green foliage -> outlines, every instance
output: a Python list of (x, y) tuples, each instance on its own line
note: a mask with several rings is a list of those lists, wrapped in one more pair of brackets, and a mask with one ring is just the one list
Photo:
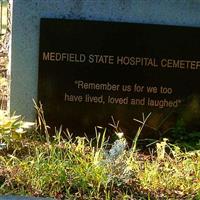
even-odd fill
[(171, 138), (172, 141), (177, 144), (183, 148), (188, 149), (186, 150), (191, 150), (200, 149), (200, 131), (192, 131), (192, 132), (187, 130), (184, 121), (181, 119), (180, 118), (177, 122), (175, 127), (173, 128)]
[(23, 122), (21, 116), (14, 116), (8, 117), (5, 112), (6, 111), (1, 111), (0, 114), (0, 149), (4, 147), (8, 147), (7, 148), (11, 147), (15, 149), (16, 148), (17, 148), (24, 136), (28, 129), (34, 125), (34, 123), (27, 122)]
[(9, 143), (15, 140), (19, 140), (24, 132), (25, 131), (21, 128), (22, 122), (20, 119), (20, 116), (14, 116), (10, 118), (2, 115), (1, 116), (0, 122), (1, 120), (0, 127), (0, 138), (1, 142), (4, 142)]
[(166, 139), (163, 141), (157, 144), (157, 151), (156, 149), (157, 157), (153, 160), (146, 160), (142, 165), (144, 170), (140, 170), (138, 175), (140, 176), (141, 184), (145, 188), (149, 190), (154, 191), (158, 190), (158, 194), (160, 191), (161, 198), (164, 193), (169, 197), (175, 199), (176, 199), (177, 193), (180, 199), (193, 199), (200, 189), (200, 151), (192, 152), (194, 153), (183, 152), (175, 145), (168, 144)]
[[(106, 129), (102, 129), (96, 128), (96, 137), (91, 140), (85, 137), (73, 137), (66, 129), (65, 133), (60, 129), (53, 138), (49, 137), (47, 127), (38, 130), (45, 131), (45, 138), (39, 140), (33, 137), (31, 139), (28, 134), (24, 132), (24, 124), (20, 117), (2, 118), (1, 129), (1, 141), (7, 144), (7, 153), (2, 154), (2, 150), (0, 150), (0, 194), (18, 194), (34, 196), (53, 197), (59, 199), (94, 199), (98, 200), (103, 199), (109, 200), (114, 199), (118, 200), (125, 199), (199, 199), (200, 183), (200, 151), (183, 152), (177, 145), (169, 143), (168, 139), (164, 139), (156, 144), (155, 152), (147, 155), (136, 149), (136, 144), (146, 118), (143, 116), (142, 124), (134, 141), (132, 147), (128, 147), (127, 142), (119, 126), (119, 122), (115, 123), (113, 119), (113, 125), (117, 138), (111, 145), (106, 139)], [(21, 151), (20, 155), (13, 151), (9, 151), (12, 146), (17, 146), (18, 152)], [(17, 132), (20, 128), (19, 137), (13, 137), (13, 133)], [(39, 121), (41, 124), (44, 117), (41, 113), (42, 120)], [(21, 145), (16, 145), (20, 141)]]

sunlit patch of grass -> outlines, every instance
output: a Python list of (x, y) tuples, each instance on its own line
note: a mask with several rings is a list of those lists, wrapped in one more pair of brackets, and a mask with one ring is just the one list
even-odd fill
[[(141, 187), (148, 191), (154, 195), (162, 196), (164, 194), (169, 197), (174, 198), (177, 196), (180, 198), (188, 197), (186, 198), (193, 198), (200, 190), (200, 151), (186, 152), (181, 152), (177, 146), (173, 145), (171, 147), (166, 143), (166, 139), (162, 142), (157, 144), (157, 156), (153, 157), (153, 159), (147, 159), (140, 162), (135, 161), (132, 165), (133, 172), (135, 172), (136, 176), (140, 183)], [(171, 151), (170, 154), (162, 151), (169, 147)], [(159, 147), (165, 143), (165, 144), (162, 150)]]
[[(119, 123), (112, 123), (118, 137), (112, 145), (106, 138), (106, 129), (100, 133), (96, 127), (96, 136), (92, 141), (85, 137), (78, 137), (74, 138), (68, 131), (63, 132), (61, 129), (56, 132), (54, 137), (48, 137), (48, 127), (40, 129), (42, 131), (46, 131), (44, 138), (33, 137), (25, 131), (20, 138), (20, 146), (16, 139), (12, 137), (12, 131), (16, 132), (19, 127), (23, 127), (21, 119), (17, 117), (9, 118), (7, 117), (10, 139), (3, 142), (7, 144), (6, 149), (0, 149), (0, 194), (20, 194), (34, 196), (54, 197), (58, 199), (104, 199), (108, 200), (113, 199), (195, 199), (200, 199), (200, 153), (198, 150), (190, 152), (184, 152), (177, 146), (169, 143), (167, 139), (157, 143), (153, 153), (147, 155), (137, 149), (136, 144), (142, 129), (143, 123), (139, 129), (132, 147), (128, 147), (126, 140), (122, 132), (118, 127)], [(40, 112), (40, 123), (44, 122), (43, 114)], [(10, 151), (16, 142), (17, 146), (15, 150)], [(143, 122), (147, 119), (143, 115)], [(37, 109), (41, 112), (41, 107)], [(34, 130), (36, 134), (38, 130)]]

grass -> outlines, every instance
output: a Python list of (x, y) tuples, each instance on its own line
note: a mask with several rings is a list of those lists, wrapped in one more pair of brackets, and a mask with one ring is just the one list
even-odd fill
[[(111, 145), (106, 138), (106, 128), (103, 132), (96, 128), (96, 136), (92, 141), (84, 137), (72, 137), (68, 131), (57, 130), (54, 137), (48, 137), (48, 128), (44, 123), (43, 113), (40, 106), (38, 109), (40, 113), (40, 125), (39, 129), (33, 128), (33, 124), (24, 123), (19, 116), (7, 117), (3, 113), (0, 127), (1, 131), (0, 136), (1, 145), (0, 156), (0, 194), (13, 194), (34, 196), (51, 197), (59, 199), (104, 199), (108, 200), (113, 199), (194, 199), (200, 199), (200, 151), (183, 152), (177, 145), (169, 144), (168, 140), (164, 139), (156, 144), (155, 150), (148, 154), (139, 151), (136, 147), (138, 137), (141, 133), (143, 124), (139, 128), (132, 147), (128, 147), (126, 140), (121, 132), (119, 132), (119, 123), (113, 123), (118, 139)], [(42, 123), (47, 128), (42, 127)], [(41, 135), (41, 129), (44, 133)], [(144, 123), (146, 118), (143, 117)], [(65, 133), (65, 137), (61, 136)]]

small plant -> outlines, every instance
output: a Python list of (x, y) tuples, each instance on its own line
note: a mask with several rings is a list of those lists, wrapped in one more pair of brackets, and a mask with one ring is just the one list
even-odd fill
[(159, 160), (163, 160), (165, 158), (166, 150), (167, 143), (168, 139), (166, 138), (164, 138), (162, 142), (156, 144), (157, 159)]
[(143, 129), (146, 124), (147, 121), (151, 114), (150, 112), (145, 118), (144, 112), (142, 115), (142, 121), (138, 120), (139, 119), (134, 119), (134, 121), (136, 121), (140, 123), (141, 125), (141, 127), (140, 125), (133, 141), (132, 153), (133, 152), (135, 152), (137, 146), (137, 142), (140, 135)]
[(3, 111), (1, 111), (0, 118), (0, 143), (2, 144), (6, 144), (8, 147), (12, 142), (12, 144), (16, 142), (21, 140), (23, 136), (30, 127), (33, 126), (33, 123), (23, 122), (21, 116), (12, 116), (10, 117), (6, 116), (5, 112)]

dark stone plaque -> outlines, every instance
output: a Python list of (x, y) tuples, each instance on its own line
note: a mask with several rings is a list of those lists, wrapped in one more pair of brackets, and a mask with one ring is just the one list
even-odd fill
[(61, 125), (65, 128), (69, 128), (70, 132), (79, 135), (85, 133), (90, 136), (95, 136), (94, 127), (97, 126), (108, 127), (111, 120), (111, 116), (120, 121), (120, 126), (128, 138), (133, 138), (140, 123), (132, 119), (142, 120), (142, 112), (146, 115), (151, 112), (151, 115), (146, 125), (145, 137), (150, 137), (165, 134), (170, 132), (176, 124), (178, 120), (183, 120), (187, 128), (191, 130), (198, 130), (200, 122), (200, 29), (196, 28), (155, 25), (91, 21), (68, 20), (52, 19), (41, 19), (39, 67), (38, 98), (43, 103), (47, 123), (52, 127)]

